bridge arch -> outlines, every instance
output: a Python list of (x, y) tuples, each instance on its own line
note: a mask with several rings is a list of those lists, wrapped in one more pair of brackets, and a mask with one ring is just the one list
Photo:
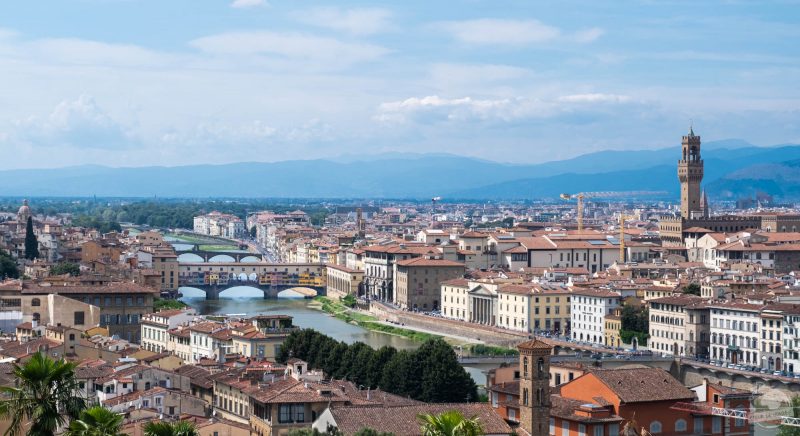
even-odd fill
[(239, 262), (242, 263), (255, 263), (262, 262), (262, 258), (255, 256), (246, 256), (241, 258)]
[(225, 254), (220, 254), (212, 257), (208, 259), (209, 264), (210, 263), (218, 263), (235, 262), (236, 260), (235, 258), (229, 255)]
[(278, 298), (312, 298), (318, 295), (317, 291), (311, 288), (305, 287), (295, 287), (287, 289), (281, 291), (277, 293)]
[(179, 263), (184, 263), (203, 262), (204, 260), (202, 257), (196, 254), (192, 253), (184, 253), (179, 255), (177, 259)]

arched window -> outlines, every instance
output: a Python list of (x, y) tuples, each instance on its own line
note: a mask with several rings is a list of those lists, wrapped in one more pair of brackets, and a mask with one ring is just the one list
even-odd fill
[(678, 419), (675, 423), (675, 432), (685, 432), (687, 428), (687, 424), (686, 420), (682, 419)]
[(72, 332), (69, 336), (69, 340), (72, 341), (76, 340), (75, 339), (75, 334), (73, 333)]
[(41, 318), (41, 316), (38, 312), (34, 312), (32, 315), (33, 322), (34, 321), (39, 322)]
[(529, 393), (527, 388), (524, 388), (523, 391), (523, 405), (528, 405), (528, 397)]
[(541, 393), (541, 389), (537, 389), (536, 392), (536, 405), (538, 406), (542, 404)]
[(662, 431), (662, 424), (658, 421), (652, 421), (650, 425), (649, 430), (651, 434), (660, 434)]
[(523, 377), (528, 377), (528, 359), (527, 357), (523, 357)]
[(537, 362), (537, 374), (539, 379), (541, 379), (545, 378), (544, 369), (544, 359), (540, 357)]
[(40, 299), (38, 298), (33, 298), (31, 301), (31, 306), (40, 306), (41, 304)]

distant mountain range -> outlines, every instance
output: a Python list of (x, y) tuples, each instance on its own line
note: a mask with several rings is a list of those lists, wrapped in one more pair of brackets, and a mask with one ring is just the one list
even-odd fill
[[(680, 148), (676, 146), (657, 150), (605, 151), (586, 154), (570, 159), (539, 164), (510, 164), (445, 154), (394, 153), (385, 155), (350, 156), (334, 159), (299, 160), (270, 163), (240, 163), (220, 165), (129, 167), (118, 168), (92, 165), (50, 169), (12, 170), (0, 171), (0, 196), (52, 196), (189, 197), (194, 198), (221, 197), (364, 198), (427, 198), (439, 195), (447, 199), (528, 199), (557, 197), (560, 192), (650, 190), (667, 192), (676, 199), (679, 187), (675, 170)], [(713, 198), (738, 198), (760, 191), (785, 199), (800, 198), (800, 144), (760, 148), (739, 139), (703, 143), (705, 167), (704, 186)]]

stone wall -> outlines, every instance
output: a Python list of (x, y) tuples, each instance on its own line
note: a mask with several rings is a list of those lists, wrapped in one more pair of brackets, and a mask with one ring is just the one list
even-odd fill
[(408, 326), (442, 333), (478, 339), (490, 345), (512, 347), (521, 342), (528, 340), (528, 336), (520, 332), (514, 332), (487, 326), (482, 326), (461, 321), (435, 317), (399, 310), (373, 302), (370, 306), (370, 312), (381, 320), (404, 324)]

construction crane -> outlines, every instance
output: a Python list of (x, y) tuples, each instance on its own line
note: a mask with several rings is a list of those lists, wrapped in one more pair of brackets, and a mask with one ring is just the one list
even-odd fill
[(559, 195), (561, 199), (566, 200), (577, 199), (577, 217), (578, 229), (579, 231), (583, 230), (583, 202), (584, 198), (611, 198), (634, 197), (645, 196), (664, 195), (668, 194), (664, 191), (624, 191), (620, 192), (610, 191), (605, 191), (603, 192), (585, 192), (574, 194), (563, 193)]
[(436, 196), (431, 199), (431, 213), (430, 215), (431, 223), (433, 223), (435, 212), (435, 207), (437, 202), (442, 200), (442, 197), (438, 196)]
[(620, 233), (619, 240), (619, 259), (622, 265), (626, 263), (625, 240), (625, 221), (629, 219), (634, 219), (638, 217), (626, 215), (624, 213), (620, 213), (619, 220)]

